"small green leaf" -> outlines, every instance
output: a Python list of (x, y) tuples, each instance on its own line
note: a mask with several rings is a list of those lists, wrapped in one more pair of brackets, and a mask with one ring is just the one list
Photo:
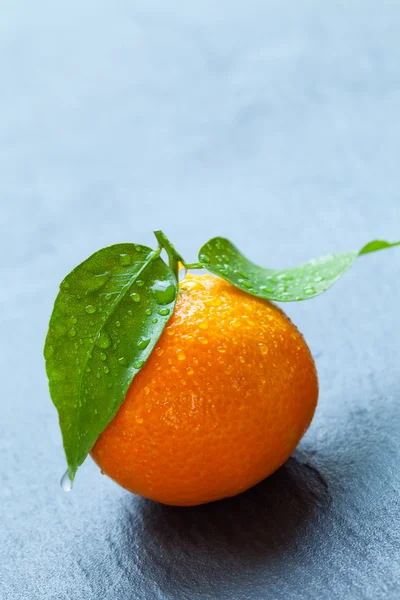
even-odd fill
[(297, 267), (284, 270), (276, 270), (263, 268), (251, 262), (227, 239), (218, 237), (212, 239), (203, 246), (199, 253), (199, 261), (206, 269), (231, 283), (245, 292), (261, 298), (283, 302), (297, 301), (309, 299), (319, 295), (324, 292), (336, 282), (352, 265), (358, 256), (394, 246), (400, 245), (400, 242), (391, 243), (378, 240), (370, 242), (358, 252), (347, 252), (334, 254), (317, 258)]
[(51, 396), (58, 411), (69, 474), (71, 480), (101, 433), (113, 418), (124, 399), (128, 388), (136, 374), (148, 358), (174, 310), (178, 288), (178, 283), (171, 270), (159, 256), (159, 252), (143, 246), (128, 244), (119, 244), (98, 251), (73, 270), (62, 282), (54, 307), (45, 344), (44, 352)]

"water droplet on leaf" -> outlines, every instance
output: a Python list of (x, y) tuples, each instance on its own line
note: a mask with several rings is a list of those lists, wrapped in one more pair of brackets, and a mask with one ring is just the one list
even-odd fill
[(173, 284), (167, 281), (156, 281), (153, 285), (151, 289), (154, 297), (157, 303), (162, 305), (167, 304), (173, 301), (175, 296), (175, 288)]
[(168, 308), (163, 308), (158, 311), (158, 314), (162, 316), (166, 316), (169, 315), (170, 311)]
[(122, 254), (120, 254), (119, 261), (122, 266), (129, 266), (131, 263), (131, 259), (129, 255), (124, 253)]
[(105, 361), (107, 357), (106, 353), (102, 352), (99, 355), (100, 360)]
[(102, 330), (99, 334), (96, 341), (96, 345), (100, 347), (101, 348), (106, 349), (110, 347), (111, 343), (111, 339), (105, 330)]
[(144, 350), (149, 344), (150, 343), (150, 339), (148, 338), (141, 338), (138, 343), (137, 346), (140, 350)]
[(54, 351), (54, 347), (50, 345), (48, 346), (46, 346), (44, 352), (45, 359), (47, 359), (51, 358), (52, 355), (53, 357)]
[(94, 276), (86, 280), (82, 281), (82, 285), (85, 289), (87, 293), (93, 292), (101, 288), (108, 282), (111, 277), (111, 272), (105, 272)]
[(96, 307), (90, 304), (88, 305), (87, 305), (85, 309), (88, 314), (94, 314), (96, 311), (97, 310)]
[(140, 302), (140, 298), (141, 299), (139, 294), (135, 293), (131, 293), (130, 296), (133, 302), (137, 303)]

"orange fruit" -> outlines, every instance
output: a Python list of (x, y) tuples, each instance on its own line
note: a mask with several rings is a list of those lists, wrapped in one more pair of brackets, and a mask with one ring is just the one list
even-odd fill
[(91, 453), (94, 460), (108, 476), (130, 491), (160, 502), (173, 505), (195, 505), (238, 494), (265, 478), (283, 464), (293, 451), (311, 422), (317, 402), (318, 384), (314, 361), (303, 337), (282, 310), (273, 304), (244, 293), (220, 278), (208, 275), (189, 276), (181, 283), (175, 311), (147, 362), (134, 379), (116, 416), (100, 436)]

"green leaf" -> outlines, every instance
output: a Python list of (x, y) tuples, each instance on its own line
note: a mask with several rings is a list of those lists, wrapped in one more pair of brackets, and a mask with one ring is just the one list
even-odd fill
[(203, 246), (199, 253), (199, 261), (206, 269), (231, 283), (238, 288), (250, 294), (265, 299), (283, 302), (299, 301), (309, 299), (319, 295), (324, 292), (336, 282), (352, 265), (359, 255), (365, 254), (398, 245), (400, 242), (391, 243), (379, 240), (372, 241), (357, 252), (348, 252), (333, 254), (317, 258), (297, 267), (283, 270), (265, 269), (249, 261), (228, 239), (218, 237), (212, 239)]
[(128, 244), (119, 244), (98, 251), (73, 270), (63, 281), (53, 309), (44, 350), (51, 397), (58, 411), (69, 474), (71, 480), (101, 433), (113, 418), (124, 399), (129, 385), (149, 356), (173, 312), (179, 286), (171, 270), (159, 256), (160, 252), (143, 246)]

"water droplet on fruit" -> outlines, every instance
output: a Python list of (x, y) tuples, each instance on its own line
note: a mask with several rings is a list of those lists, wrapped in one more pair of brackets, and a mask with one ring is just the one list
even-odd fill
[(119, 261), (122, 266), (129, 266), (131, 263), (131, 259), (129, 255), (124, 253), (122, 254), (120, 254)]
[(188, 375), (193, 375), (194, 373), (194, 371), (192, 367), (188, 367), (187, 370)]
[(139, 416), (136, 416), (135, 419), (138, 424), (142, 424), (143, 422), (143, 418)]
[(259, 344), (260, 351), (262, 355), (266, 355), (268, 352), (268, 347), (264, 344)]
[(168, 308), (163, 308), (158, 311), (158, 314), (162, 316), (166, 316), (169, 315), (170, 311)]
[(96, 307), (90, 304), (88, 305), (87, 305), (85, 309), (88, 314), (94, 314), (96, 311), (97, 310)]
[(99, 333), (95, 344), (101, 348), (106, 349), (110, 347), (111, 343), (111, 339), (105, 330), (104, 330)]
[(142, 350), (146, 349), (150, 342), (150, 339), (148, 338), (141, 338), (138, 343), (137, 346), (140, 350)]
[(180, 349), (178, 349), (177, 352), (177, 356), (178, 360), (181, 360), (179, 361), (185, 360), (186, 356), (184, 352)]
[(65, 492), (69, 492), (72, 490), (73, 484), (69, 476), (69, 471), (68, 468), (62, 477), (60, 483), (61, 487)]
[(153, 285), (151, 289), (154, 297), (157, 303), (162, 305), (167, 304), (173, 301), (175, 296), (175, 288), (173, 284), (167, 281), (156, 281)]
[(130, 296), (132, 301), (136, 303), (140, 302), (140, 298), (141, 299), (139, 294), (135, 293), (131, 293)]

